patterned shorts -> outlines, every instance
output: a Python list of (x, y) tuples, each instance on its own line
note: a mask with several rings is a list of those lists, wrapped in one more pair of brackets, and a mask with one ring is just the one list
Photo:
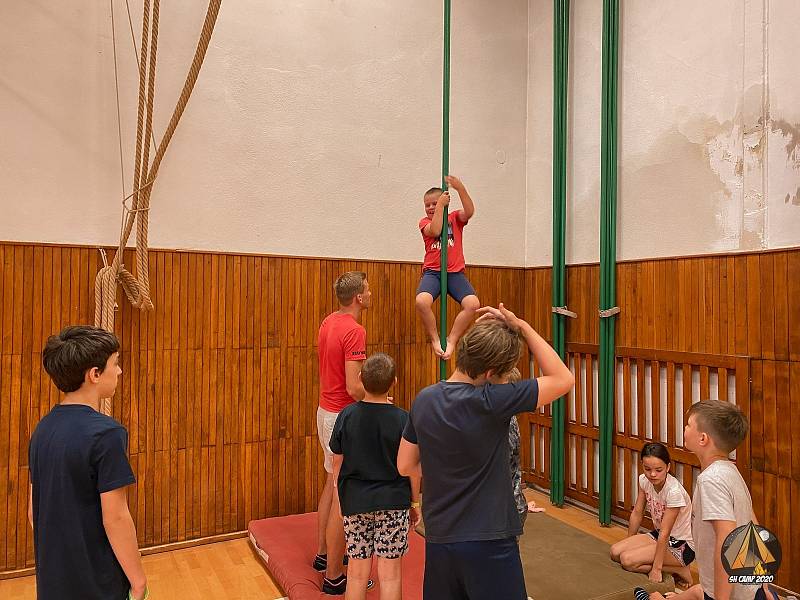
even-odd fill
[(382, 558), (393, 559), (402, 557), (408, 549), (409, 514), (407, 510), (389, 510), (364, 513), (343, 517), (348, 557), (355, 559), (368, 559), (374, 555)]

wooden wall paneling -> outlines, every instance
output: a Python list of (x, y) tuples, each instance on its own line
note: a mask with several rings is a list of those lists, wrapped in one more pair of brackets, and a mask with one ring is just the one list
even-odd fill
[(774, 255), (770, 253), (758, 256), (759, 262), (758, 271), (760, 278), (760, 285), (762, 297), (760, 304), (761, 355), (764, 360), (775, 360), (775, 330), (774, 293), (773, 279), (774, 273)]
[(762, 391), (764, 444), (764, 473), (777, 473), (778, 463), (778, 425), (776, 387), (776, 376), (775, 361), (769, 360), (763, 360), (761, 373), (762, 381), (761, 387)]
[(761, 296), (763, 292), (760, 281), (760, 267), (758, 255), (748, 255), (746, 258), (746, 272), (747, 282), (745, 287), (747, 296), (747, 349), (746, 354), (756, 357), (763, 357), (762, 352), (761, 317)]
[[(336, 307), (331, 283), (344, 269), (367, 269), (373, 287), (374, 305), (365, 315), (370, 351), (383, 348), (395, 357), (402, 377), (396, 393), (397, 404), (409, 408), (416, 392), (436, 379), (437, 367), (411, 301), (419, 278), (419, 265), (154, 250), (149, 256), (155, 312), (144, 315), (130, 306), (120, 292), (115, 330), (122, 341), (122, 375), (112, 412), (129, 430), (129, 451), (138, 482), (128, 493), (142, 545), (154, 545), (228, 532), (245, 526), (249, 518), (313, 509), (324, 479), (316, 433), (316, 330), (321, 319)], [(624, 515), (631, 503), (637, 452), (650, 426), (652, 438), (664, 437), (679, 461), (692, 459), (677, 444), (682, 413), (692, 404), (692, 372), (698, 373), (704, 398), (716, 385), (721, 399), (728, 396), (727, 374), (735, 375), (736, 400), (751, 420), (751, 436), (737, 452), (737, 462), (751, 489), (756, 509), (766, 511), (779, 536), (800, 537), (800, 520), (788, 515), (786, 497), (799, 498), (800, 448), (796, 416), (800, 411), (800, 250), (743, 255), (640, 261), (618, 265), (618, 347), (630, 366), (627, 398), (636, 399), (636, 417), (624, 414), (614, 450), (621, 453), (625, 486), (616, 515)], [(32, 539), (25, 527), (28, 437), (40, 418), (60, 399), (41, 366), (41, 349), (47, 336), (74, 322), (93, 320), (93, 279), (102, 261), (95, 248), (6, 243), (0, 246), (0, 481), (10, 493), (0, 503), (0, 522), (15, 535), (0, 541), (0, 572), (31, 565)], [(550, 334), (550, 268), (471, 267), (469, 273), (484, 303), (504, 301), (548, 338)], [(593, 372), (596, 351), (583, 346), (570, 351), (577, 373), (585, 371), (576, 388), (568, 431), (571, 469), (569, 495), (595, 504)], [(597, 344), (598, 265), (574, 265), (567, 270), (568, 306), (580, 316), (567, 327), (568, 343)], [(549, 476), (549, 414), (547, 410), (522, 420), (527, 455), (535, 457), (525, 479), (546, 486)], [(662, 367), (667, 374), (666, 431), (660, 430), (662, 390), (659, 380)], [(684, 482), (691, 487), (693, 465), (685, 463)], [(124, 263), (132, 269), (135, 262), (133, 249), (126, 251)], [(693, 360), (668, 353), (701, 352)], [(458, 307), (449, 305), (449, 327)], [(799, 576), (792, 570), (780, 578)]]
[(788, 344), (789, 360), (795, 362), (800, 361), (800, 252), (794, 251), (787, 254), (787, 309), (788, 315), (787, 319), (788, 327)]
[(781, 361), (775, 363), (775, 431), (772, 437), (775, 441), (775, 450), (776, 468), (775, 473), (782, 477), (791, 477), (792, 471), (792, 424), (790, 420), (791, 409), (790, 382), (790, 366), (788, 362)]
[[(800, 440), (798, 434), (798, 423), (800, 423), (800, 362), (790, 362), (789, 369), (790, 404), (788, 420), (792, 425), (791, 446), (791, 478), (795, 481), (800, 482)], [(798, 527), (800, 527), (800, 517), (797, 517)]]
[(773, 271), (772, 306), (774, 325), (774, 345), (775, 359), (781, 361), (789, 361), (789, 333), (788, 318), (789, 314), (788, 293), (789, 282), (788, 275), (788, 255), (785, 251), (773, 254)]

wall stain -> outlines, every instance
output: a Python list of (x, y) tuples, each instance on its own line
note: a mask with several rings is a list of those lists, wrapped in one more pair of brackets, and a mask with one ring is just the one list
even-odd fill
[(771, 130), (776, 133), (779, 133), (786, 138), (787, 142), (785, 148), (788, 160), (800, 163), (800, 124), (792, 124), (785, 120), (780, 119), (778, 120), (771, 120)]

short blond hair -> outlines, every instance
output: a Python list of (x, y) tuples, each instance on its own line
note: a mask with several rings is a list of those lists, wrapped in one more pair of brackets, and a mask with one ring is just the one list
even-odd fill
[(687, 412), (687, 418), (694, 416), (697, 430), (708, 435), (713, 441), (717, 448), (726, 453), (732, 452), (745, 438), (749, 429), (747, 419), (739, 407), (727, 401), (713, 400), (706, 400), (693, 404)]
[(352, 304), (354, 298), (359, 294), (364, 292), (364, 284), (367, 277), (365, 272), (355, 271), (351, 271), (342, 274), (337, 279), (334, 285), (335, 292), (340, 305), (344, 306), (348, 306)]
[(520, 333), (501, 321), (491, 320), (478, 323), (471, 328), (459, 341), (456, 362), (456, 368), (474, 379), (481, 374), (491, 370), (495, 376), (501, 377), (509, 373), (515, 366), (519, 360), (522, 349), (522, 339)]

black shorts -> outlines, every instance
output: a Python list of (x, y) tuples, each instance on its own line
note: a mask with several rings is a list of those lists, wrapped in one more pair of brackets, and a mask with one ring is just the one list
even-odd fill
[[(448, 295), (452, 297), (460, 304), (465, 297), (471, 295), (476, 295), (475, 291), (466, 276), (464, 271), (447, 273), (447, 287)], [(425, 269), (417, 289), (416, 294), (427, 292), (436, 300), (439, 296), (441, 291), (441, 272)]]
[[(677, 539), (670, 536), (668, 543), (668, 551), (680, 562), (685, 566), (687, 566), (695, 560), (695, 552), (686, 541)], [(661, 530), (655, 529), (649, 532), (650, 536), (657, 541)]]
[(423, 600), (527, 600), (524, 578), (518, 545), (514, 537), (500, 540), (478, 541), (441, 544), (426, 542), (425, 572), (423, 591)]

